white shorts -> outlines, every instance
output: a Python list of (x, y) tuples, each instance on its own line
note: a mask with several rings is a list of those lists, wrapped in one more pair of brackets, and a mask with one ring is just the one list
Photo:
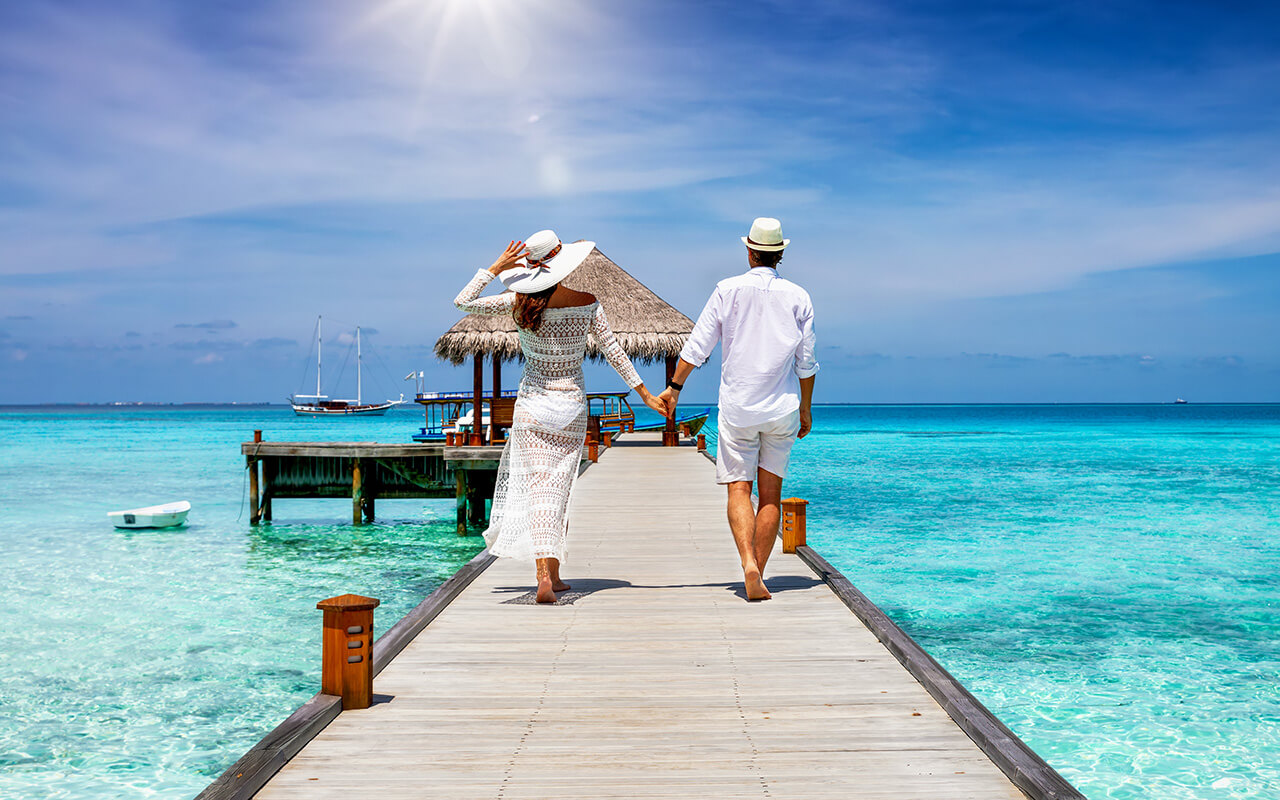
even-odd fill
[(737, 481), (756, 481), (758, 468), (784, 478), (791, 450), (796, 440), (800, 425), (799, 410), (779, 419), (747, 427), (735, 427), (721, 421), (718, 425), (717, 460), (717, 483), (724, 484)]

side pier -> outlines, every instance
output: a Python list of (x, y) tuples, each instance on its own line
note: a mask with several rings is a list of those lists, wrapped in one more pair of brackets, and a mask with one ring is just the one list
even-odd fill
[(485, 502), (490, 499), (502, 447), (450, 447), (443, 444), (391, 444), (372, 442), (264, 442), (255, 431), (255, 440), (240, 445), (249, 473), (250, 525), (273, 520), (273, 501), (282, 498), (351, 498), (353, 524), (374, 520), (376, 499), (456, 498), (458, 505), (458, 533), (466, 533), (469, 525), (482, 525), (486, 519)]
[(383, 798), (683, 797), (716, 798), (1050, 798), (1080, 800), (1083, 796), (1013, 734), (803, 541), (803, 521), (794, 513), (787, 547), (780, 542), (766, 570), (773, 601), (748, 604), (713, 467), (693, 447), (663, 448), (658, 435), (634, 435), (607, 452), (577, 482), (564, 575), (572, 587), (554, 607), (533, 604), (530, 565), (480, 556), (400, 624), (374, 643), (373, 705), (339, 712), (324, 694), (303, 708), (203, 793), (202, 798), (332, 798), (373, 795)]
[[(253, 440), (240, 444), (248, 473), (250, 525), (273, 521), (273, 500), (284, 498), (351, 498), (353, 525), (374, 520), (376, 499), (455, 498), (457, 503), (457, 532), (462, 535), (487, 521), (487, 502), (492, 500), (503, 445), (457, 441), (414, 443), (346, 442), (277, 442), (263, 440), (262, 430), (255, 430)], [(595, 461), (601, 449), (611, 446), (617, 432), (600, 432), (600, 417), (591, 416), (583, 462)]]

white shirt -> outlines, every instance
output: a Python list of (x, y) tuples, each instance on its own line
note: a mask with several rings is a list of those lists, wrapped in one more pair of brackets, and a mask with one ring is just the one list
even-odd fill
[(757, 425), (783, 418), (799, 409), (799, 380), (817, 373), (812, 303), (806, 290), (778, 276), (774, 268), (754, 267), (747, 273), (720, 281), (703, 310), (679, 357), (696, 366), (702, 366), (718, 342), (722, 343), (722, 369), (719, 396), (719, 418), (736, 428)]

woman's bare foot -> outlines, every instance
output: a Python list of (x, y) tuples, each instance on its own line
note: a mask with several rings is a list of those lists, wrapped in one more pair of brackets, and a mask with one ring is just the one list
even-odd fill
[(561, 592), (569, 590), (571, 587), (561, 579), (559, 572), (559, 560), (554, 558), (548, 558), (545, 562), (547, 567), (547, 571), (550, 577), (552, 588), (555, 592)]
[(771, 599), (771, 595), (764, 583), (758, 570), (749, 570), (744, 572), (744, 580), (746, 593), (748, 601), (762, 601)]
[(556, 595), (549, 577), (543, 577), (539, 581), (536, 597), (536, 602), (542, 604), (552, 604), (556, 602)]

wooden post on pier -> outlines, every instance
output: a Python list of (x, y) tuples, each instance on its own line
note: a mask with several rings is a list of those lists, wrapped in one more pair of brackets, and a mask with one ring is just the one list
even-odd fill
[(459, 536), (467, 534), (467, 494), (468, 490), (467, 471), (459, 466), (455, 469), (456, 489), (456, 531)]
[[(246, 457), (246, 466), (249, 471), (249, 492), (250, 514), (250, 525), (255, 526), (259, 524), (260, 516), (259, 493), (259, 472), (258, 459), (253, 455)], [(254, 444), (262, 443), (262, 430), (254, 430)]]
[(353, 525), (358, 525), (362, 523), (364, 493), (362, 459), (352, 458), (352, 513)]
[(489, 429), (489, 440), (491, 444), (497, 442), (499, 438), (498, 419), (495, 410), (498, 406), (498, 402), (501, 396), (501, 357), (495, 353), (491, 355), (492, 361), (492, 398), (490, 406), (491, 412), (491, 419)]
[(373, 655), (373, 610), (381, 602), (377, 599), (351, 594), (346, 594), (318, 602), (317, 608), (323, 610), (322, 661), (322, 693), (341, 697), (343, 710), (368, 708), (372, 701)]
[(261, 460), (261, 486), (260, 519), (267, 522), (272, 521), (272, 489), (276, 476), (275, 468), (276, 462), (272, 460)]
[(806, 545), (806, 507), (809, 501), (793, 497), (781, 500), (781, 523), (784, 553), (795, 553), (797, 548)]
[(598, 415), (589, 415), (588, 420), (586, 442), (588, 453), (588, 459), (594, 463), (598, 461), (599, 455), (600, 429), (600, 421)]
[[(663, 432), (663, 446), (677, 446), (679, 443), (679, 436), (676, 427), (674, 416), (667, 418)], [(678, 361), (678, 357), (672, 356), (667, 356), (665, 360), (665, 371), (666, 375), (664, 385), (673, 379)]]
[(474, 446), (483, 446), (484, 441), (483, 428), (483, 355), (477, 353), (473, 358), (473, 419), (469, 445)]
[(707, 448), (706, 447), (706, 439), (705, 434), (699, 433), (697, 437), (697, 450), (700, 452), (705, 452)]

